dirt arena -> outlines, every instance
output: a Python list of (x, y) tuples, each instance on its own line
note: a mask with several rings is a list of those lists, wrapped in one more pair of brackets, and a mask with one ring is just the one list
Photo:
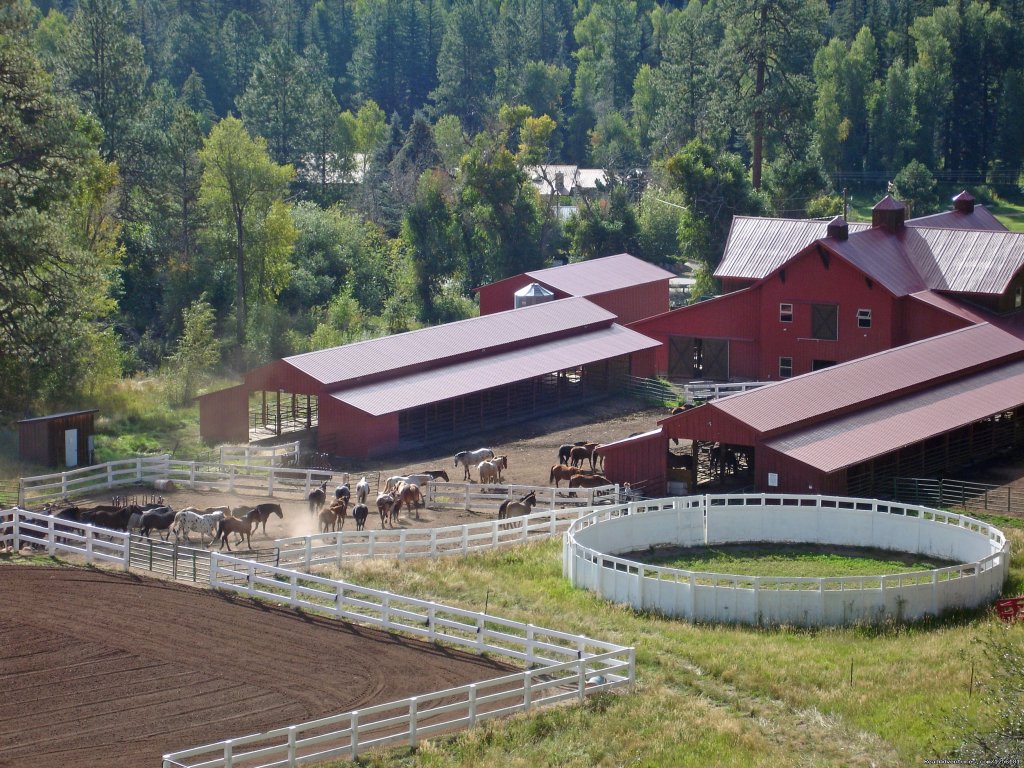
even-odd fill
[(415, 640), (173, 583), (87, 569), (5, 566), (0, 571), (5, 598), (0, 601), (0, 682), (0, 767), (9, 768), (56, 766), (63, 768), (134, 768), (159, 765), (164, 753), (495, 677), (509, 668), (490, 660)]
[[(635, 400), (611, 400), (591, 406), (578, 414), (546, 418), (534, 423), (506, 427), (485, 439), (479, 437), (470, 445), (440, 445), (434, 448), (367, 461), (337, 470), (335, 481), (340, 482), (347, 471), (352, 492), (363, 473), (371, 484), (371, 512), (366, 528), (380, 528), (380, 521), (372, 502), (378, 490), (391, 475), (405, 475), (431, 468), (446, 469), (451, 480), (462, 480), (462, 468), (454, 468), (453, 456), (458, 450), (478, 448), (486, 444), (498, 454), (508, 456), (508, 467), (502, 476), (506, 483), (548, 486), (550, 466), (556, 463), (559, 445), (578, 441), (609, 442), (655, 428), (658, 420), (670, 414), (663, 408), (638, 409)], [(194, 505), (200, 509), (224, 505), (236, 507), (274, 500), (282, 505), (284, 518), (272, 516), (266, 525), (266, 537), (261, 531), (252, 538), (253, 548), (267, 547), (273, 539), (318, 533), (318, 521), (309, 515), (305, 499), (274, 498), (179, 489), (162, 495), (175, 510)], [(403, 528), (436, 527), (465, 524), (494, 518), (496, 510), (419, 509), (419, 519), (403, 510), (399, 525)], [(111, 503), (111, 496), (104, 494), (81, 499), (78, 503)], [(119, 492), (131, 494), (154, 493), (151, 489), (130, 488)], [(354, 529), (354, 523), (349, 517), (344, 530)], [(472, 474), (474, 482), (478, 479), (475, 468)], [(332, 494), (336, 482), (327, 487)], [(190, 535), (198, 541), (197, 534)]]

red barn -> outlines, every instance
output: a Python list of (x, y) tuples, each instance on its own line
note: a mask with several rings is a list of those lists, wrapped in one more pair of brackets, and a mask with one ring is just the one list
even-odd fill
[[(732, 293), (632, 323), (630, 327), (663, 343), (653, 359), (647, 357), (645, 375), (657, 373), (683, 379), (777, 381), (985, 321), (987, 312), (1004, 313), (1020, 309), (1024, 278), (1024, 235), (1007, 232), (965, 192), (956, 198), (955, 211), (904, 222), (905, 208), (889, 196), (874, 207), (872, 225), (849, 225), (839, 217), (828, 223), (741, 219), (733, 225), (726, 254), (716, 274)], [(754, 225), (763, 221), (763, 231)]]
[[(281, 359), (245, 374), (244, 384), (200, 397), (201, 434), (206, 441), (235, 440), (248, 436), (251, 423), (269, 424), (280, 435), (282, 418), (294, 420), (293, 428), (315, 430), (316, 450), (339, 456), (364, 457), (451, 439), (558, 410), (574, 408), (618, 390), (630, 370), (630, 355), (657, 346), (657, 342), (615, 323), (615, 315), (583, 298), (569, 298)], [(255, 396), (260, 404), (253, 410), (250, 402)], [(275, 407), (266, 408), (268, 397)]]
[(485, 315), (515, 308), (515, 293), (533, 283), (537, 283), (552, 293), (555, 298), (584, 297), (614, 314), (619, 322), (625, 324), (669, 310), (669, 279), (676, 277), (673, 273), (624, 253), (617, 255), (528, 272), (477, 288), (480, 304), (480, 314)]

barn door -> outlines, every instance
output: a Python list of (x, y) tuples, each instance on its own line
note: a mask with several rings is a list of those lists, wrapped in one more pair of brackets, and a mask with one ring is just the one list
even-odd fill
[(78, 429), (69, 429), (64, 431), (65, 451), (65, 465), (68, 467), (74, 467), (78, 465)]
[(669, 343), (668, 367), (669, 378), (683, 379), (688, 380), (695, 378), (698, 374), (695, 365), (696, 352), (695, 347), (695, 341), (694, 337), (676, 336), (669, 336)]
[(704, 339), (702, 360), (703, 364), (702, 373), (704, 379), (720, 381), (729, 381), (728, 341), (721, 339)]

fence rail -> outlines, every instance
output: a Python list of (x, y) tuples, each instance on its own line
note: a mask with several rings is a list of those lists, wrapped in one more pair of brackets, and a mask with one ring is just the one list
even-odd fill
[(632, 686), (635, 679), (635, 649), (483, 614), (220, 555), (215, 552), (211, 561), (211, 586), (341, 618), (497, 655), (529, 666), (525, 671), (486, 681), (383, 704), (241, 738), (227, 740), (165, 755), (163, 768), (269, 765), (294, 766), (356, 756), (369, 748), (401, 744), (414, 746), (424, 738), (468, 727), (485, 720), (569, 700), (582, 700), (588, 694)]
[(687, 401), (708, 401), (747, 391), (761, 387), (770, 382), (749, 381), (745, 382), (691, 382), (683, 386)]
[(959, 508), (976, 512), (1013, 515), (1024, 515), (1024, 489), (954, 480), (896, 477), (893, 482), (893, 497), (904, 502), (946, 508)]
[(49, 555), (67, 555), (84, 557), (88, 564), (101, 564), (116, 565), (128, 570), (129, 537), (127, 533), (75, 522), (62, 520), (45, 514), (32, 512), (15, 507), (0, 513), (0, 549), (12, 548), (16, 550), (26, 546), (42, 549)]
[(300, 448), (299, 440), (290, 443), (272, 446), (246, 445), (222, 445), (218, 447), (220, 464), (227, 464), (240, 463), (246, 466), (295, 466), (299, 464)]
[(498, 509), (502, 503), (510, 498), (521, 498), (533, 492), (536, 496), (537, 508), (585, 507), (618, 502), (619, 486), (612, 484), (590, 488), (577, 488), (521, 485), (515, 484), (477, 484), (461, 482), (448, 482), (430, 481), (423, 490), (426, 505), (433, 508), (441, 508), (471, 510)]

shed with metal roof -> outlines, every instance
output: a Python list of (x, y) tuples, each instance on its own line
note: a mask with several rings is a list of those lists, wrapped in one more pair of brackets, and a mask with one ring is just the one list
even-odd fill
[(625, 324), (667, 311), (669, 307), (669, 280), (675, 277), (674, 273), (625, 253), (611, 256), (526, 272), (476, 289), (479, 295), (481, 316), (515, 308), (515, 293), (532, 283), (538, 283), (559, 298), (572, 297), (584, 297), (614, 314), (618, 322)]

